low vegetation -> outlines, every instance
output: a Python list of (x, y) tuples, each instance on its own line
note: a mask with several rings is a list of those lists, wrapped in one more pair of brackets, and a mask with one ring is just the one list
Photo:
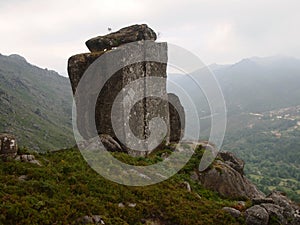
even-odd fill
[[(100, 215), (106, 224), (147, 224), (147, 221), (159, 221), (164, 224), (241, 224), (245, 223), (241, 219), (237, 220), (222, 211), (222, 207), (227, 206), (233, 207), (238, 204), (233, 200), (221, 198), (218, 194), (203, 188), (189, 177), (190, 172), (196, 168), (203, 151), (199, 148), (186, 166), (177, 174), (171, 178), (159, 184), (143, 187), (130, 187), (117, 184), (106, 180), (91, 169), (84, 160), (76, 147), (70, 149), (36, 155), (42, 166), (16, 161), (0, 162), (0, 195), (1, 199), (0, 208), (0, 224), (78, 224), (78, 219), (86, 215)], [(159, 151), (145, 160), (138, 158), (133, 158), (123, 153), (114, 153), (114, 156), (128, 163), (148, 165), (162, 159), (160, 157), (164, 151)], [(188, 182), (191, 186), (192, 192), (188, 191), (184, 182)]]

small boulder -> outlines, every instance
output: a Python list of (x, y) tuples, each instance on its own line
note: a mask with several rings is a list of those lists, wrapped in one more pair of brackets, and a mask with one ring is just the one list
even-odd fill
[(244, 208), (246, 206), (246, 202), (244, 201), (238, 201), (237, 204), (238, 206)]
[(136, 207), (136, 203), (128, 203), (128, 207), (135, 208)]
[(246, 210), (245, 215), (246, 213), (246, 224), (249, 225), (268, 225), (269, 219), (269, 215), (265, 208), (264, 208), (261, 206), (256, 205)]
[(189, 192), (191, 192), (191, 187), (189, 183), (190, 182), (184, 181), (183, 183), (188, 191)]
[(125, 208), (125, 206), (121, 201), (118, 205), (119, 208)]
[(123, 44), (144, 40), (150, 40), (155, 41), (157, 37), (155, 32), (145, 24), (141, 24), (143, 25), (134, 25), (120, 29), (119, 31), (111, 33), (107, 35), (103, 36), (99, 36), (86, 41), (86, 45), (91, 52), (97, 52), (107, 50), (109, 50), (115, 47), (117, 47)]
[(238, 210), (234, 208), (228, 207), (223, 207), (222, 210), (228, 213), (232, 216), (236, 218), (237, 218), (241, 216), (241, 212)]
[(36, 160), (34, 155), (30, 155), (22, 154), (24, 155), (19, 155), (15, 157), (15, 160), (23, 162), (27, 162), (41, 166), (41, 163), (37, 160)]

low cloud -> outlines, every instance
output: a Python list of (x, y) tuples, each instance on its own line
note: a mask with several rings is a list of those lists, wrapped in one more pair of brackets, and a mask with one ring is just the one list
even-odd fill
[(298, 11), (300, 2), (295, 0), (284, 1), (274, 0), (267, 0), (263, 1), (257, 0), (250, 1), (234, 0), (223, 1), (211, 0), (170, 1), (166, 0), (156, 2), (147, 0), (143, 1), (133, 0), (121, 0), (101, 1), (97, 0), (83, 1), (59, 0), (47, 1), (30, 0), (26, 1), (14, 0), (4, 3), (0, 3), (0, 22), (1, 32), (0, 53), (5, 54), (17, 53), (26, 57), (28, 61), (39, 66), (56, 70), (66, 76), (66, 65), (68, 57), (74, 54), (88, 51), (84, 44), (88, 38), (107, 33), (107, 28), (111, 26), (113, 30), (117, 30), (124, 26), (139, 23), (147, 23), (155, 30), (161, 33), (159, 41), (167, 41), (181, 46), (195, 53), (206, 63), (231, 63), (250, 56), (263, 56), (279, 54), (284, 54), (300, 58), (300, 46), (299, 42), (300, 36), (300, 15)]

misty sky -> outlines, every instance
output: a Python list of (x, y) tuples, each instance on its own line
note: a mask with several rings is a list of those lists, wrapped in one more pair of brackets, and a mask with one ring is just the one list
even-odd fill
[(185, 48), (196, 54), (204, 63), (209, 64), (216, 62), (220, 64), (236, 62), (243, 58), (258, 56), (285, 55), (300, 58), (300, 0), (294, 0), (169, 0), (85, 0), (9, 0), (5, 1), (0, 0), (0, 53), (6, 55), (14, 53), (22, 55), (30, 62), (41, 67), (56, 70), (61, 74), (66, 75), (67, 60), (71, 55), (88, 51), (84, 44), (87, 39), (99, 35), (107, 34), (107, 28), (110, 27), (115, 31), (127, 25), (146, 23), (156, 31), (161, 33), (159, 41), (167, 41)]

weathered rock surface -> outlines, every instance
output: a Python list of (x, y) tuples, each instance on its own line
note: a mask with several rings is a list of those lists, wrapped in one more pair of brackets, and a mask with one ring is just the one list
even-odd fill
[[(296, 225), (300, 224), (300, 210), (299, 206), (295, 204), (284, 195), (280, 192), (274, 191), (265, 198), (260, 198), (252, 199), (252, 204), (256, 204), (255, 205), (247, 209), (245, 213), (246, 220), (246, 224), (252, 225), (259, 224), (265, 224), (292, 225)], [(269, 218), (267, 221), (267, 217)]]
[(105, 134), (101, 134), (100, 137), (100, 139), (105, 148), (109, 151), (114, 152), (123, 152), (124, 150), (117, 141), (113, 139), (110, 135)]
[[(87, 45), (92, 53), (79, 54), (71, 57), (68, 63), (68, 71), (72, 87), (73, 93), (75, 95), (80, 80), (90, 65), (102, 55), (115, 57), (117, 51), (118, 55), (116, 60), (107, 60), (101, 68), (97, 68), (97, 72), (101, 76), (95, 76), (93, 81), (89, 84), (85, 84), (90, 87), (86, 94), (87, 98), (81, 99), (76, 98), (76, 105), (82, 104), (84, 107), (77, 107), (77, 115), (82, 115), (81, 119), (77, 121), (80, 134), (85, 138), (90, 139), (94, 138), (92, 130), (95, 122), (98, 134), (108, 135), (118, 142), (123, 150), (134, 156), (147, 155), (149, 151), (136, 151), (143, 141), (148, 139), (151, 135), (150, 122), (153, 118), (161, 118), (167, 126), (167, 135), (165, 138), (167, 144), (170, 140), (178, 142), (183, 135), (184, 123), (184, 111), (177, 96), (172, 96), (175, 100), (180, 112), (176, 114), (174, 110), (168, 103), (168, 97), (166, 89), (166, 69), (168, 57), (166, 43), (155, 43), (156, 35), (153, 30), (146, 25), (134, 25), (104, 36), (100, 36), (87, 41)], [(121, 92), (124, 98), (123, 103), (119, 104), (117, 111), (123, 116), (117, 116), (112, 119), (112, 107), (115, 99)], [(132, 106), (129, 117), (124, 113), (131, 104), (129, 100), (142, 91), (144, 95), (141, 99)], [(111, 75), (108, 73), (117, 61), (123, 62), (128, 65)], [(144, 78), (144, 81), (131, 88), (128, 96), (124, 94), (124, 88), (133, 82)], [(87, 118), (87, 109), (95, 110), (95, 119)], [(125, 125), (129, 126), (133, 134), (137, 139), (132, 139), (124, 127)], [(162, 78), (159, 82), (153, 83), (145, 79), (150, 77), (157, 78)], [(122, 44), (138, 41), (134, 47), (129, 47)], [(89, 100), (96, 95), (98, 96), (96, 106)], [(143, 149), (151, 149), (151, 142), (145, 142)], [(113, 128), (113, 122), (120, 125), (118, 128), (118, 136)], [(158, 97), (150, 97), (146, 94), (153, 91)], [(96, 85), (101, 83), (104, 87), (100, 90), (95, 90), (100, 86)], [(138, 63), (125, 63), (132, 61), (133, 58)], [(157, 132), (154, 132), (163, 139), (163, 135)], [(150, 58), (154, 58), (157, 60), (146, 60)], [(180, 119), (178, 114), (183, 114)]]
[(17, 149), (18, 151), (16, 139), (13, 135), (5, 133), (1, 133), (3, 134), (0, 134), (0, 154), (1, 158), (5, 160), (8, 158), (12, 158), (16, 156), (17, 154)]
[(73, 56), (69, 58), (68, 63), (68, 73), (70, 80), (73, 93), (75, 93), (76, 89), (81, 78), (88, 67), (98, 58), (103, 54), (106, 52), (97, 52), (95, 53), (88, 53), (78, 54)]
[(284, 218), (283, 213), (283, 208), (275, 204), (265, 203), (264, 203), (260, 205), (264, 208), (265, 208), (269, 215), (270, 220), (274, 220), (279, 224), (284, 225), (288, 224), (287, 220)]
[(234, 169), (242, 175), (243, 175), (244, 165), (245, 165), (244, 161), (235, 156), (233, 153), (229, 152), (220, 151), (218, 154), (218, 158), (219, 156), (223, 161)]
[(103, 36), (99, 36), (91, 39), (86, 42), (86, 45), (91, 52), (96, 52), (100, 51), (109, 50), (115, 47), (117, 47), (123, 44), (134, 42), (142, 40), (150, 40), (155, 41), (157, 37), (156, 33), (150, 28), (145, 24), (141, 24), (143, 25), (134, 25), (120, 29), (119, 31)]
[(261, 198), (265, 195), (259, 191), (243, 174), (237, 171), (228, 164), (217, 159), (213, 164), (211, 168), (209, 168), (205, 171), (198, 174), (198, 179), (203, 186), (209, 189), (216, 191), (223, 196), (233, 198), (246, 198), (244, 199)]
[(265, 203), (269, 203), (273, 204), (274, 202), (275, 201), (271, 198), (253, 198), (252, 200), (252, 204), (255, 205), (257, 205)]
[(169, 106), (170, 128), (170, 142), (179, 142), (182, 138), (184, 134), (185, 120), (185, 114), (184, 109), (179, 99), (176, 95), (172, 93), (168, 93)]
[(265, 208), (264, 208), (261, 206), (256, 205), (246, 210), (245, 215), (246, 213), (246, 224), (249, 225), (268, 225), (269, 219), (269, 215)]
[(234, 208), (228, 207), (223, 207), (222, 210), (228, 213), (232, 216), (236, 218), (237, 218), (241, 216), (241, 212), (238, 210)]
[(37, 165), (41, 166), (41, 163), (37, 160), (36, 160), (34, 155), (28, 155), (24, 154), (22, 155), (17, 155), (15, 158), (15, 160), (23, 162), (28, 162), (33, 164), (37, 164)]

